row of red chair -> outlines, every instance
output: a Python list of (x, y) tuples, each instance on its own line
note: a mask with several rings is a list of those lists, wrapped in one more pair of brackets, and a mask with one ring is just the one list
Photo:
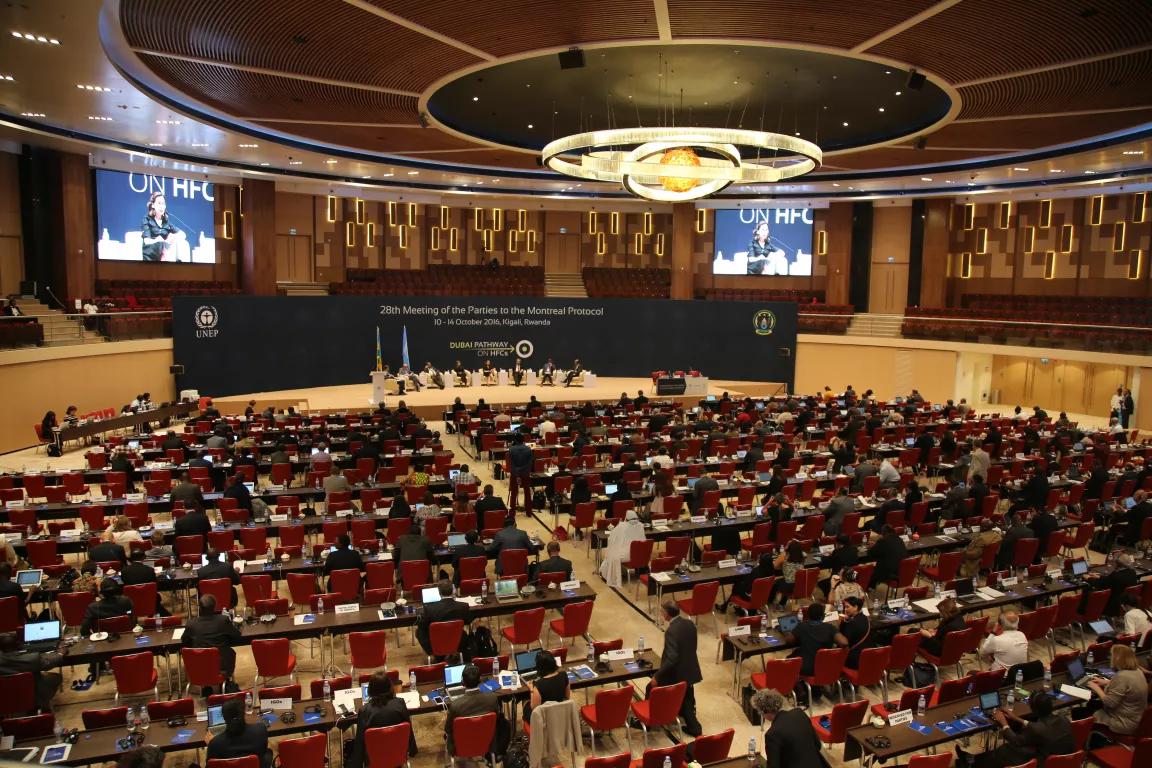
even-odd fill
[(589, 297), (662, 298), (669, 298), (671, 278), (671, 270), (664, 268), (631, 268), (583, 267), (582, 278)]
[(453, 265), (433, 264), (422, 270), (384, 270), (366, 269), (348, 270), (345, 283), (331, 285), (332, 294), (364, 294), (401, 293), (411, 295), (544, 295), (544, 271), (542, 267), (515, 267), (501, 266), (497, 268), (479, 265)]
[(926, 338), (975, 343), (987, 343), (1049, 346), (1082, 349), (1107, 350), (1122, 352), (1146, 352), (1152, 349), (1152, 334), (1142, 330), (1109, 330), (1080, 327), (1017, 323), (989, 322), (974, 323), (936, 318), (906, 316), (901, 326), (901, 334), (908, 338)]
[(34, 321), (6, 321), (0, 321), (0, 348), (14, 348), (28, 346), (38, 346), (43, 342), (44, 336), (43, 326)]

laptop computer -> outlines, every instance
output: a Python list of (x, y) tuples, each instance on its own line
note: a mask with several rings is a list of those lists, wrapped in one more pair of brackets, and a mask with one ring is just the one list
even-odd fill
[(132, 440), (127, 442), (127, 447), (132, 450), (137, 450), (140, 446), (140, 441), (136, 440)]
[(687, 480), (687, 487), (690, 489), (694, 489), (695, 486), (699, 479), (698, 477), (688, 477)]
[(1129, 497), (1124, 500), (1124, 505), (1126, 510), (1132, 509), (1136, 504), (1134, 497)]
[(222, 711), (222, 705), (208, 707), (207, 714), (207, 729), (211, 734), (216, 735), (223, 732), (226, 726)]
[(1086, 673), (1083, 662), (1078, 658), (1069, 659), (1066, 669), (1068, 678), (1074, 685), (1080, 685), (1090, 679), (1095, 677), (1095, 675)]
[(1115, 628), (1107, 620), (1100, 619), (1100, 620), (1089, 622), (1089, 626), (1097, 636), (1115, 633)]
[(706, 402), (716, 402), (717, 399), (715, 395), (707, 395), (706, 400)]
[(465, 688), (462, 682), (462, 673), (465, 666), (464, 664), (445, 667), (444, 674), (445, 687), (449, 695), (458, 695), (464, 693)]
[(448, 547), (457, 547), (467, 545), (466, 534), (448, 534), (446, 543)]
[(25, 650), (41, 652), (52, 651), (56, 649), (61, 638), (61, 622), (57, 620), (51, 620), (42, 622), (26, 623), (23, 630), (23, 642)]
[(521, 599), (520, 598), (516, 579), (498, 579), (495, 583), (494, 592), (496, 600), (500, 602), (508, 602)]
[(905, 445), (908, 447), (914, 447), (915, 443), (915, 437), (905, 437)]
[(780, 632), (785, 633), (790, 633), (797, 627), (800, 621), (796, 613), (791, 613), (780, 616), (778, 620), (778, 624)]
[(26, 591), (29, 591), (37, 588), (41, 585), (43, 577), (43, 571), (39, 569), (30, 569), (18, 571), (16, 575), (16, 584)]
[(537, 648), (515, 653), (515, 660), (516, 669), (522, 680), (526, 682), (536, 678), (538, 675), (536, 668), (536, 663), (537, 652), (542, 649)]
[(739, 459), (743, 459), (747, 456), (747, 451), (745, 450), (738, 450), (736, 453), (736, 457)]
[(429, 604), (441, 601), (441, 597), (438, 586), (431, 586), (429, 587), (424, 587), (421, 591), (421, 600), (423, 604)]
[(956, 601), (964, 604), (968, 604), (982, 600), (983, 598), (975, 594), (975, 590), (971, 580), (962, 578), (953, 582), (953, 586), (956, 592)]
[(460, 470), (456, 469), (450, 469), (448, 473), (448, 477), (451, 482), (455, 483), (456, 479), (460, 473)]
[(256, 491), (254, 482), (244, 482), (243, 484), (246, 488), (250, 494), (254, 494)]
[(759, 481), (762, 483), (766, 483), (770, 482), (773, 476), (771, 472), (759, 472)]
[(607, 483), (604, 487), (604, 495), (608, 496), (612, 496), (617, 492), (618, 488), (618, 484), (612, 483)]
[(995, 710), (1001, 706), (1000, 694), (998, 690), (994, 690), (980, 694), (979, 701), (979, 707), (986, 717), (991, 717)]
[(1089, 568), (1088, 562), (1083, 560), (1072, 561), (1071, 568), (1071, 580), (1075, 582), (1082, 582), (1084, 579), (1084, 575), (1088, 572)]

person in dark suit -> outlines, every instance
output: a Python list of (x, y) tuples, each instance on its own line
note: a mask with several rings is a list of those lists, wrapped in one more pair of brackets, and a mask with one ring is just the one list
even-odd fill
[[(199, 599), (199, 615), (189, 620), (181, 640), (182, 648), (217, 648), (220, 653), (220, 670), (227, 678), (231, 678), (235, 670), (236, 658), (234, 646), (242, 644), (243, 640), (239, 629), (229, 617), (218, 612), (216, 598), (212, 595), (202, 595)], [(207, 689), (202, 695), (207, 696), (213, 692)]]
[[(406, 561), (427, 561), (430, 565), (434, 559), (436, 549), (429, 538), (423, 535), (419, 524), (415, 524), (408, 532), (397, 539), (394, 549), (393, 558), (396, 563), (398, 581), (402, 582), (402, 563)], [(428, 583), (427, 579), (423, 579), (418, 583)]]
[(501, 711), (500, 701), (495, 693), (480, 691), (481, 671), (476, 665), (468, 664), (462, 672), (461, 680), (465, 690), (465, 694), (453, 696), (448, 706), (445, 724), (448, 755), (454, 754), (455, 748), (453, 729), (453, 723), (456, 717), (472, 717)]
[(252, 496), (244, 482), (244, 476), (238, 473), (230, 478), (229, 484), (223, 493), (223, 498), (232, 498), (236, 499), (238, 508), (244, 509), (251, 513), (252, 511)]
[(259, 758), (262, 768), (270, 768), (273, 761), (272, 754), (268, 746), (268, 728), (263, 719), (257, 717), (254, 723), (246, 722), (244, 700), (234, 698), (223, 703), (221, 713), (225, 723), (224, 731), (214, 736), (208, 733), (207, 755), (209, 760), (239, 758), (254, 754)]
[(876, 562), (872, 583), (878, 585), (890, 580), (895, 580), (899, 574), (900, 563), (907, 555), (907, 548), (892, 526), (886, 525), (882, 528), (879, 539), (870, 547), (867, 557)]
[(99, 620), (112, 617), (133, 614), (133, 605), (131, 600), (123, 595), (123, 589), (120, 583), (112, 579), (106, 579), (101, 582), (100, 589), (100, 598), (87, 607), (81, 625), (80, 634), (86, 636), (97, 630)]
[(175, 520), (173, 526), (174, 537), (200, 535), (206, 544), (208, 534), (212, 529), (212, 524), (205, 513), (202, 509), (191, 509), (183, 516)]
[(123, 547), (112, 541), (103, 541), (89, 549), (88, 558), (89, 562), (95, 563), (112, 562), (117, 562), (122, 565), (128, 560)]
[(52, 668), (61, 666), (66, 657), (68, 646), (62, 646), (61, 652), (50, 652), (44, 653), (24, 649), (19, 634), (14, 632), (0, 634), (0, 675), (10, 675), (28, 673), (33, 674), (36, 706), (43, 711), (50, 711), (54, 697), (62, 685), (62, 675), (58, 672), (49, 672)]
[(1076, 751), (1075, 741), (1069, 719), (1053, 713), (1053, 700), (1050, 694), (1038, 692), (1028, 697), (1032, 720), (1026, 721), (1011, 711), (1001, 708), (992, 714), (1000, 729), (1000, 735), (1004, 742), (1000, 747), (973, 756), (958, 747), (958, 768), (1002, 768), (1024, 764), (1034, 759), (1042, 767), (1047, 756), (1071, 754)]
[(466, 629), (472, 618), (469, 605), (454, 598), (454, 589), (452, 583), (446, 580), (441, 580), (437, 585), (440, 596), (440, 600), (436, 602), (425, 604), (416, 629), (416, 637), (426, 654), (431, 655), (430, 627), (432, 623), (457, 620), (464, 620)]
[[(18, 602), (18, 616), (23, 617), (27, 616), (26, 607), (26, 601), (27, 595), (23, 588), (11, 580), (13, 573), (13, 567), (10, 563), (4, 562), (0, 562), (0, 598), (16, 598)], [(19, 623), (23, 624), (23, 620)]]
[(807, 713), (799, 708), (785, 709), (783, 696), (775, 690), (769, 688), (758, 691), (752, 698), (752, 705), (761, 716), (764, 721), (771, 724), (766, 733), (764, 742), (766, 765), (774, 767), (801, 768), (824, 768), (828, 765), (821, 752), (821, 743)]
[[(153, 583), (158, 581), (154, 568), (145, 563), (145, 557), (146, 553), (142, 550), (133, 550), (130, 554), (128, 563), (121, 572), (121, 583), (125, 586)], [(168, 611), (163, 608), (161, 597), (158, 591), (156, 601), (158, 614), (162, 616), (170, 615)]]
[[(342, 534), (336, 538), (335, 551), (329, 553), (324, 563), (324, 573), (330, 576), (333, 571), (350, 569), (360, 571), (364, 571), (364, 564), (360, 552), (351, 547), (351, 537), (347, 534)], [(329, 591), (331, 591), (331, 582), (329, 582)]]
[(829, 554), (822, 557), (819, 566), (821, 570), (829, 569), (830, 575), (828, 579), (821, 579), (817, 585), (825, 595), (831, 595), (831, 586), (832, 576), (840, 574), (844, 569), (854, 566), (860, 561), (857, 547), (851, 545), (851, 537), (841, 533), (836, 538), (835, 549)]
[(712, 491), (719, 490), (719, 485), (716, 479), (708, 475), (703, 475), (696, 481), (693, 491), (688, 500), (689, 508), (692, 515), (696, 515), (702, 503), (705, 493)]
[[(365, 733), (372, 728), (388, 727), (412, 722), (405, 702), (395, 696), (392, 682), (385, 671), (379, 670), (372, 674), (368, 682), (368, 696), (357, 716), (357, 728), (351, 755), (347, 764), (348, 768), (365, 768), (368, 760), (365, 745)], [(410, 731), (408, 753), (409, 757), (417, 755), (417, 745), (413, 731)]]
[(205, 506), (202, 489), (198, 483), (191, 483), (188, 472), (180, 472), (178, 483), (172, 489), (170, 493), (171, 500), (174, 504), (178, 502), (183, 503), (186, 509), (194, 509), (203, 510)]
[(1017, 508), (1042, 509), (1046, 507), (1049, 485), (1048, 474), (1045, 470), (1037, 468), (1021, 490), (1016, 503)]
[(479, 533), (474, 529), (469, 531), (465, 535), (466, 543), (453, 551), (452, 563), (453, 571), (453, 584), (459, 587), (460, 581), (460, 561), (466, 558), (477, 557), (487, 557), (487, 552), (485, 548), (479, 544)]
[(553, 540), (548, 543), (547, 548), (548, 558), (538, 564), (536, 571), (537, 577), (543, 573), (564, 573), (566, 580), (571, 578), (573, 567), (572, 561), (560, 556), (560, 542)]
[(1097, 460), (1088, 479), (1084, 483), (1085, 490), (1083, 496), (1084, 499), (1100, 499), (1103, 487), (1109, 479), (1109, 475), (1107, 470), (1102, 462)]
[(1016, 543), (1022, 539), (1029, 539), (1036, 538), (1036, 534), (1025, 522), (1027, 512), (1022, 510), (1017, 512), (1009, 510), (1006, 521), (1007, 529), (1004, 534), (997, 557), (997, 567), (1002, 568), (1007, 567), (1012, 563), (1015, 556)]
[(564, 386), (569, 387), (574, 379), (584, 371), (583, 366), (578, 358), (574, 360), (574, 361), (572, 366), (567, 373), (565, 377)]
[(1038, 514), (1033, 517), (1029, 524), (1039, 542), (1036, 555), (1033, 562), (1038, 564), (1043, 558), (1051, 535), (1059, 529), (1059, 523), (1056, 517), (1048, 510), (1042, 508)]
[(1134, 586), (1139, 583), (1139, 578), (1133, 566), (1134, 562), (1131, 554), (1124, 552), (1117, 555), (1116, 568), (1110, 573), (1102, 577), (1092, 571), (1084, 576), (1090, 581), (1085, 588), (1080, 610), (1082, 614), (1086, 609), (1090, 592), (1105, 590), (1110, 590), (1111, 594), (1104, 612), (1108, 616), (1118, 615), (1120, 611), (1120, 602), (1127, 588)]
[(503, 574), (502, 565), (500, 558), (500, 553), (505, 550), (523, 549), (529, 552), (533, 551), (533, 546), (527, 533), (516, 527), (515, 517), (510, 516), (505, 519), (503, 527), (493, 537), (493, 542), (489, 547), (487, 552), (488, 556), (496, 560), (495, 570), (498, 576)]
[(209, 550), (206, 557), (206, 564), (197, 570), (198, 582), (206, 580), (221, 579), (228, 579), (232, 585), (232, 606), (238, 605), (236, 587), (240, 582), (240, 576), (228, 561), (227, 557), (222, 553), (213, 550)]
[(487, 511), (502, 510), (508, 509), (502, 498), (494, 494), (494, 487), (490, 484), (486, 484), (483, 489), (483, 495), (474, 504), (475, 511), (482, 517), (483, 513)]
[(687, 684), (680, 712), (684, 722), (684, 732), (694, 737), (700, 736), (704, 732), (697, 717), (694, 690), (694, 685), (703, 679), (697, 654), (697, 628), (691, 621), (681, 616), (678, 604), (673, 600), (667, 600), (661, 605), (666, 625), (664, 646), (659, 665), (653, 676), (653, 685), (665, 686), (683, 682)]

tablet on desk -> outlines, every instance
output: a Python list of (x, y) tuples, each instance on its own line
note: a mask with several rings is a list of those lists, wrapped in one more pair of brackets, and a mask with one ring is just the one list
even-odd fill
[(30, 590), (40, 587), (43, 577), (43, 571), (39, 569), (22, 570), (17, 572), (16, 584), (24, 590)]
[(71, 745), (66, 743), (52, 745), (45, 747), (40, 762), (44, 765), (58, 763), (67, 759), (70, 753)]

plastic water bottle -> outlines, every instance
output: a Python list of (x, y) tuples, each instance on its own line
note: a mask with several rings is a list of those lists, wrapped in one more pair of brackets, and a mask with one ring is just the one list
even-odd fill
[(324, 601), (322, 597), (317, 599), (317, 614), (324, 614), (325, 609), (324, 606)]
[(1010, 711), (1014, 710), (1015, 698), (1015, 693), (1013, 688), (1010, 688), (1007, 694), (1006, 701), (1006, 709)]
[(919, 717), (923, 717), (926, 711), (927, 702), (926, 698), (923, 694), (920, 695), (917, 703), (917, 708), (916, 715), (919, 719)]
[(417, 688), (417, 680), (416, 675), (414, 671), (412, 671), (409, 676), (409, 680), (410, 690), (414, 692)]
[(482, 583), (481, 588), (481, 593), (482, 601), (486, 602), (488, 595), (488, 582), (486, 578)]
[(645, 650), (645, 639), (643, 635), (638, 638), (636, 651), (641, 652)]
[(940, 598), (941, 588), (940, 582), (936, 581), (938, 582), (934, 582), (933, 592), (934, 598)]
[(672, 768), (672, 762), (670, 756), (665, 756), (662, 768)]
[(1086, 666), (1093, 667), (1095, 662), (1093, 650), (1089, 649), (1087, 653), (1086, 662)]
[(1019, 688), (1023, 686), (1023, 679), (1024, 679), (1022, 670), (1018, 670), (1015, 677), (1015, 686)]
[(99, 565), (96, 570), (96, 576), (98, 580), (104, 579), (104, 569)]
[(500, 667), (499, 666), (499, 657), (497, 656), (492, 658), (492, 677), (495, 678), (499, 676)]
[(587, 658), (590, 664), (595, 661), (595, 651), (593, 643), (589, 642), (587, 646)]
[(244, 700), (245, 706), (245, 711), (250, 714), (254, 711), (254, 700), (253, 695), (251, 691), (246, 691)]
[(881, 605), (880, 601), (878, 597), (873, 597), (872, 601), (871, 612), (873, 616), (879, 615)]
[(150, 716), (146, 706), (141, 706), (139, 712), (139, 729), (146, 732), (150, 726)]
[(757, 760), (758, 754), (756, 740), (755, 738), (749, 738), (747, 756), (749, 764), (754, 764)]
[(135, 712), (133, 706), (128, 706), (126, 713), (126, 725), (128, 732), (132, 732), (135, 727)]
[(328, 702), (332, 700), (332, 691), (331, 686), (329, 680), (325, 677), (323, 680), (323, 697), (324, 701)]
[(1046, 692), (1051, 692), (1052, 688), (1052, 676), (1050, 668), (1046, 667), (1044, 671), (1043, 682), (1043, 690)]

